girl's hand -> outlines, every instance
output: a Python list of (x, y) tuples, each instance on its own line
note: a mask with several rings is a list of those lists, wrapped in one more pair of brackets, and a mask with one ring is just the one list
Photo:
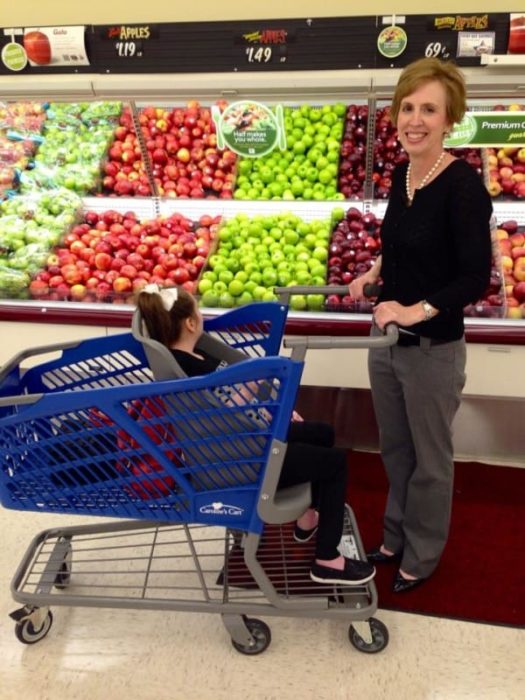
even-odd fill
[(294, 410), (292, 414), (292, 419), (290, 419), (294, 422), (304, 422), (304, 420), (302, 416), (297, 412)]

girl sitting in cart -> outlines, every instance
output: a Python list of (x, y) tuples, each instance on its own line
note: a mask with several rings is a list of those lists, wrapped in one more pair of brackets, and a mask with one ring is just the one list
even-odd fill
[[(306, 542), (316, 536), (315, 558), (310, 571), (311, 579), (319, 583), (355, 586), (365, 584), (375, 576), (375, 567), (367, 562), (346, 558), (339, 553), (338, 546), (343, 532), (347, 467), (345, 451), (334, 447), (335, 435), (332, 427), (328, 424), (305, 421), (294, 411), (287, 438), (287, 449), (278, 486), (284, 488), (300, 483), (311, 482), (313, 499), (312, 505), (295, 524), (294, 537), (297, 542)], [(137, 296), (137, 304), (147, 328), (150, 337), (168, 347), (187, 376), (199, 376), (219, 370), (223, 365), (217, 358), (195, 349), (203, 330), (203, 320), (195, 298), (183, 288), (161, 288), (151, 283)]]

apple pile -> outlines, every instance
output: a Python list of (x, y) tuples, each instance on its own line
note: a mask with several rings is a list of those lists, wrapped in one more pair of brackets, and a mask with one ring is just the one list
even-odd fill
[(366, 172), (366, 153), (368, 106), (351, 104), (347, 109), (340, 155), (338, 179), (338, 188), (346, 199), (361, 199), (364, 195), (364, 187)]
[(71, 104), (53, 103), (49, 105), (47, 120), (44, 127), (44, 139), (34, 158), (34, 169), (22, 174), (20, 188), (22, 192), (65, 187), (82, 195), (96, 192), (99, 186), (101, 162), (106, 153), (113, 133), (115, 113), (120, 113), (121, 103), (101, 102), (99, 103), (75, 103)]
[[(343, 210), (335, 213), (335, 218), (338, 222), (332, 234), (328, 251), (328, 285), (348, 285), (357, 277), (365, 273), (371, 268), (380, 252), (381, 245), (380, 230), (382, 220), (377, 218), (372, 212), (362, 214), (356, 207), (350, 207), (345, 214)], [(349, 295), (342, 296), (333, 294), (326, 297), (326, 309), (331, 311), (370, 312), (372, 307), (368, 300), (357, 302)]]
[[(273, 291), (274, 286), (322, 285), (326, 283), (327, 246), (330, 233), (330, 224), (328, 220), (318, 220), (306, 221), (293, 213), (284, 212), (273, 215), (249, 217), (241, 212), (225, 222), (218, 232), (219, 247), (210, 257), (198, 285), (201, 306), (229, 308), (261, 300), (266, 301), (277, 299)], [(323, 295), (292, 295), (290, 307), (296, 310), (313, 309), (322, 309), (324, 301)]]
[[(217, 138), (210, 108), (201, 106), (197, 101), (190, 101), (186, 108), (178, 107), (169, 110), (150, 106), (143, 109), (139, 115), (139, 121), (148, 156), (157, 195), (162, 197), (177, 198), (216, 198), (231, 199), (232, 195), (236, 160), (236, 155), (228, 149), (222, 150), (217, 149)], [(218, 105), (222, 110), (227, 103), (220, 101)]]
[(505, 308), (506, 300), (503, 291), (502, 277), (496, 257), (493, 257), (489, 285), (482, 298), (476, 303), (467, 305), (464, 309), (464, 317), (470, 317), (502, 318), (505, 314)]
[(525, 199), (525, 148), (513, 147), (506, 146), (498, 149), (494, 148), (487, 148), (487, 158), (489, 174), (489, 181), (488, 188), (489, 192), (492, 197), (497, 197), (501, 196), (507, 199)]
[(31, 157), (36, 149), (36, 141), (46, 117), (45, 109), (38, 103), (23, 102), (0, 105), (0, 198), (8, 191), (15, 190), (18, 184), (17, 171), (23, 171), (28, 165)]
[(51, 249), (71, 226), (81, 205), (81, 200), (75, 195), (67, 190), (58, 190), (51, 193), (45, 193), (32, 200), (19, 196), (6, 200), (0, 204), (0, 292), (3, 296), (14, 297), (23, 295), (27, 289), (32, 275), (43, 266)]
[(284, 121), (287, 148), (283, 151), (276, 149), (265, 156), (258, 158), (243, 158), (239, 161), (234, 198), (241, 200), (268, 200), (273, 199), (296, 200), (325, 200), (344, 199), (344, 194), (337, 192), (338, 178), (338, 165), (346, 111), (345, 105), (338, 103), (317, 108), (306, 105), (295, 108), (285, 107), (284, 112)]
[(8, 191), (16, 189), (17, 185), (17, 172), (25, 169), (29, 163), (29, 159), (34, 150), (33, 142), (27, 140), (21, 141), (15, 141), (4, 136), (0, 133), (0, 197)]
[(114, 132), (114, 139), (108, 151), (108, 156), (103, 168), (104, 176), (102, 184), (102, 193), (106, 195), (135, 196), (149, 196), (153, 193), (144, 162), (140, 143), (136, 133), (132, 113), (130, 107), (126, 106), (119, 118), (119, 123)]
[(15, 131), (20, 134), (37, 134), (41, 133), (44, 123), (47, 117), (45, 108), (43, 104), (32, 102), (17, 102), (6, 104), (0, 104), (0, 129)]
[(501, 263), (505, 293), (506, 317), (517, 319), (525, 318), (525, 227), (519, 227), (515, 220), (508, 220), (498, 225), (497, 236), (501, 258)]
[(373, 155), (373, 170), (374, 198), (385, 199), (389, 198), (392, 182), (392, 172), (396, 166), (407, 160), (407, 155), (400, 143), (397, 136), (397, 130), (390, 118), (390, 106), (377, 108)]
[(84, 213), (82, 222), (76, 225), (64, 237), (62, 246), (55, 249), (47, 258), (45, 269), (37, 273), (29, 286), (32, 297), (57, 300), (126, 302), (132, 293), (139, 292), (147, 283), (156, 283), (162, 286), (181, 285), (193, 293), (199, 273), (204, 264), (221, 217), (201, 216), (197, 222), (175, 212), (171, 216), (140, 222), (134, 212), (120, 213), (112, 209), (99, 213), (90, 210)]

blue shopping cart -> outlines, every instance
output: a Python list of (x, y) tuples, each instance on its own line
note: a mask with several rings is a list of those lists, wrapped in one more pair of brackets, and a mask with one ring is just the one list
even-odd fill
[[(152, 345), (138, 340), (130, 333), (29, 351), (14, 358), (0, 373), (0, 497), (3, 507), (21, 510), (109, 517), (109, 522), (51, 529), (39, 533), (31, 542), (12, 580), (12, 596), (24, 606), (12, 614), (18, 640), (33, 644), (47, 635), (52, 623), (51, 605), (219, 612), (237, 650), (251, 655), (265, 650), (271, 639), (269, 626), (248, 614), (338, 617), (351, 621), (350, 640), (361, 651), (374, 652), (386, 647), (388, 634), (384, 624), (372, 617), (378, 605), (374, 583), (345, 590), (311, 583), (286, 524), (298, 517), (310, 503), (308, 484), (278, 492), (277, 485), (286, 449), (286, 438), (303, 368), (301, 361), (278, 356), (286, 317), (286, 306), (275, 303), (237, 309), (206, 323), (207, 343), (218, 339), (249, 359), (201, 378), (158, 379), (150, 367)], [(347, 508), (344, 539), (358, 557), (365, 556), (351, 508)], [(51, 352), (61, 354), (23, 372), (22, 363), (29, 357)], [(230, 399), (252, 393), (255, 404)]]

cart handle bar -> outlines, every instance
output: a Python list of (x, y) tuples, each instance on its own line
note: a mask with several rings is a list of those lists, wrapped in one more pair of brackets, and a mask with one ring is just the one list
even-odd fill
[(334, 337), (312, 336), (293, 336), (285, 337), (283, 341), (284, 347), (292, 349), (292, 353), (291, 358), (298, 361), (303, 361), (305, 357), (307, 349), (337, 349), (382, 348), (389, 347), (396, 344), (398, 339), (398, 328), (396, 323), (390, 323), (386, 325), (384, 335), (370, 336)]
[[(348, 285), (315, 286), (300, 285), (288, 287), (275, 287), (274, 292), (284, 304), (288, 304), (291, 295), (297, 294), (302, 295), (319, 294), (327, 296), (332, 294), (341, 295), (349, 295), (349, 289)], [(381, 284), (364, 284), (363, 292), (365, 297), (374, 297), (378, 296), (381, 290)]]

